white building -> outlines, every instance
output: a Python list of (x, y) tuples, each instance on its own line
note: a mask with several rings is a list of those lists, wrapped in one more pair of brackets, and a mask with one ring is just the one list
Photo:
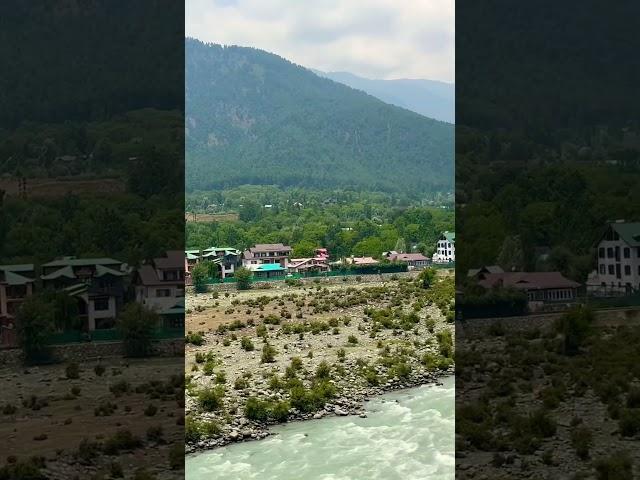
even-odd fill
[(437, 242), (436, 251), (432, 258), (433, 263), (450, 263), (455, 262), (455, 232), (451, 232), (445, 231), (441, 235)]
[(632, 223), (617, 221), (608, 225), (597, 246), (597, 269), (590, 274), (587, 283), (587, 291), (591, 294), (600, 296), (629, 294), (640, 291), (640, 222)]

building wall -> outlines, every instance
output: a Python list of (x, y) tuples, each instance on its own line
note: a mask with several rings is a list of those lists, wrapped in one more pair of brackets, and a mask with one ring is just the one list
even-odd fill
[[(627, 285), (636, 290), (640, 290), (640, 248), (636, 247), (631, 247), (621, 239), (617, 240), (602, 240), (598, 246), (597, 253), (597, 277), (596, 281), (599, 287), (603, 282), (606, 286), (606, 289), (617, 290), (623, 292), (627, 290)], [(628, 251), (628, 258), (624, 255)]]

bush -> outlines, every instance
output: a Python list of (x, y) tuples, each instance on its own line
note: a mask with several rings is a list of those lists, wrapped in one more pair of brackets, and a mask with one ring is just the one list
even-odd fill
[(80, 443), (76, 452), (75, 456), (80, 463), (84, 465), (91, 464), (100, 454), (100, 445), (96, 442), (91, 441), (87, 439), (83, 439)]
[(99, 364), (94, 367), (94, 372), (96, 376), (102, 376), (105, 372), (106, 368), (102, 365)]
[(80, 368), (78, 364), (74, 362), (71, 363), (66, 366), (65, 370), (66, 376), (68, 379), (76, 379), (80, 378)]
[(353, 345), (359, 344), (358, 343), (358, 339), (353, 335), (349, 335), (348, 340), (348, 344)]
[(253, 351), (255, 347), (249, 337), (243, 336), (241, 339), (241, 347), (246, 351)]
[(106, 455), (116, 455), (123, 451), (130, 451), (142, 446), (142, 441), (128, 430), (124, 429), (123, 430), (119, 430), (105, 442), (103, 450)]
[(190, 331), (185, 337), (185, 342), (196, 346), (200, 346), (204, 344), (204, 338), (201, 332), (191, 333)]
[(595, 465), (598, 480), (620, 480), (633, 478), (633, 464), (631, 458), (627, 452), (619, 452), (610, 456), (610, 457), (598, 460)]
[(197, 397), (198, 403), (201, 408), (205, 411), (209, 412), (214, 411), (218, 409), (222, 406), (224, 394), (224, 389), (221, 387), (217, 387), (213, 388), (206, 388), (199, 391)]
[(261, 363), (271, 363), (275, 362), (276, 349), (272, 346), (268, 344), (264, 344), (262, 352)]
[(157, 425), (155, 426), (150, 426), (147, 430), (146, 434), (146, 438), (150, 441), (157, 443), (163, 443), (164, 439), (163, 437), (164, 435), (163, 429), (161, 425)]
[(158, 410), (157, 406), (153, 405), (155, 404), (150, 404), (145, 408), (144, 413), (144, 415), (147, 416), (155, 416)]
[(318, 366), (315, 373), (315, 378), (321, 380), (327, 380), (331, 378), (331, 369), (327, 362), (323, 360)]
[(576, 454), (583, 460), (587, 459), (589, 456), (589, 451), (592, 443), (593, 437), (592, 432), (588, 428), (584, 427), (578, 427), (573, 429), (571, 433), (571, 441), (573, 446), (576, 450)]

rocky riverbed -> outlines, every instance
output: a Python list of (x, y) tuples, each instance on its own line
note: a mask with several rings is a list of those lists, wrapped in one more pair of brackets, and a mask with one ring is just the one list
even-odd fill
[(201, 345), (188, 344), (186, 354), (187, 382), (186, 404), (187, 418), (187, 452), (219, 447), (230, 443), (264, 438), (270, 434), (269, 426), (282, 422), (317, 419), (327, 416), (364, 415), (364, 403), (372, 397), (390, 391), (436, 382), (441, 376), (453, 373), (453, 326), (445, 316), (451, 302), (441, 300), (453, 292), (452, 278), (443, 275), (437, 285), (428, 290), (420, 288), (414, 279), (393, 281), (384, 286), (363, 284), (339, 289), (325, 289), (318, 284), (293, 288), (279, 295), (256, 297), (255, 292), (238, 293), (223, 299), (214, 294), (200, 294), (198, 302), (209, 315), (219, 320), (226, 315), (231, 319), (229, 323), (219, 322), (218, 328), (203, 332), (191, 331), (192, 340)]

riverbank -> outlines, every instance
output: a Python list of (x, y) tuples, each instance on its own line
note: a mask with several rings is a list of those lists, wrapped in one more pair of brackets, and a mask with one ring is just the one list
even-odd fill
[(442, 379), (443, 386), (432, 385), (394, 392), (373, 398), (366, 405), (366, 417), (329, 417), (311, 422), (296, 422), (274, 427), (272, 435), (256, 444), (235, 444), (209, 451), (187, 456), (185, 464), (185, 479), (190, 480), (220, 478), (276, 480), (345, 478), (379, 480), (415, 480), (451, 479), (454, 474), (454, 432), (455, 408), (454, 401), (455, 379), (451, 376)]
[[(191, 453), (269, 436), (274, 425), (286, 422), (316, 419), (331, 416), (364, 415), (364, 402), (387, 392), (435, 383), (442, 377), (453, 373), (453, 325), (448, 314), (453, 298), (453, 278), (442, 274), (432, 288), (424, 289), (413, 279), (396, 279), (383, 285), (362, 283), (338, 289), (325, 288), (320, 282), (293, 287), (279, 295), (256, 296), (255, 292), (239, 292), (226, 296), (215, 293), (201, 294), (196, 302), (198, 325), (210, 324), (208, 331), (191, 331), (190, 339), (201, 345), (188, 344), (186, 350), (187, 386), (186, 402), (187, 420), (187, 452)], [(187, 329), (193, 329), (194, 323), (187, 314)]]

